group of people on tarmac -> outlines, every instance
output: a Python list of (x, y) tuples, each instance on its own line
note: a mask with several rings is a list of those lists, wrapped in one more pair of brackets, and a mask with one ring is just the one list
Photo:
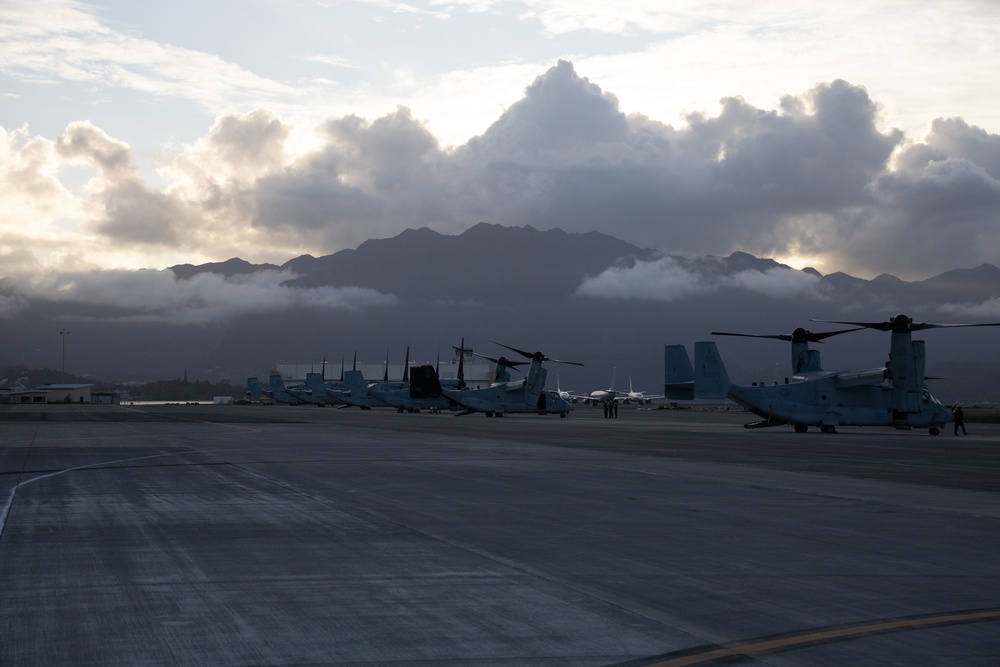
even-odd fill
[(603, 402), (604, 416), (606, 418), (618, 418), (618, 403), (612, 399), (613, 400), (605, 401)]

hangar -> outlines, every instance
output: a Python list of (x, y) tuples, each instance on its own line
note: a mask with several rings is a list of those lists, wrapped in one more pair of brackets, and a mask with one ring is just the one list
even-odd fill
[(7, 402), (19, 404), (58, 403), (84, 403), (88, 404), (92, 402), (92, 392), (93, 384), (46, 384), (35, 388), (13, 391), (7, 393)]

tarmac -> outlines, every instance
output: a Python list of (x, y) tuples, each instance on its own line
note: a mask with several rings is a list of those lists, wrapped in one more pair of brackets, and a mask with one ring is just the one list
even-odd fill
[(969, 436), (841, 427), (837, 434), (794, 433), (790, 427), (744, 430), (749, 413), (621, 409), (618, 419), (604, 419), (599, 409), (582, 406), (567, 418), (518, 414), (499, 418), (297, 406), (40, 406), (0, 406), (0, 665), (289, 665), (606, 666), (744, 664), (774, 665), (997, 665), (1000, 651), (1000, 425), (968, 423)]

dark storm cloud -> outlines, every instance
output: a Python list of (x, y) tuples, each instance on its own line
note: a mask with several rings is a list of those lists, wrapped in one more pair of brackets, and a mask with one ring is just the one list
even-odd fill
[[(464, 175), (474, 174), (478, 193), (486, 195), (495, 205), (496, 221), (575, 230), (611, 230), (625, 239), (667, 250), (711, 252), (738, 250), (780, 252), (800, 242), (803, 233), (789, 229), (801, 216), (832, 215), (868, 201), (870, 181), (883, 170), (901, 136), (880, 134), (875, 128), (876, 107), (862, 89), (840, 82), (819, 86), (801, 99), (785, 98), (782, 113), (758, 110), (739, 98), (726, 99), (718, 117), (691, 116), (689, 127), (679, 131), (638, 116), (626, 118), (612, 98), (578, 78), (568, 63), (561, 63), (527, 91), (526, 97), (483, 135), (454, 156)], [(548, 128), (582, 116), (548, 140)]]
[(411, 226), (423, 226), (452, 216), (442, 195), (447, 191), (446, 181), (441, 179), (441, 166), (446, 158), (435, 139), (421, 122), (414, 121), (408, 109), (401, 109), (371, 123), (353, 116), (328, 121), (323, 128), (324, 147), (284, 170), (260, 179), (255, 189), (257, 208), (253, 225), (285, 232), (301, 232), (323, 247), (355, 245), (371, 237), (391, 236)]

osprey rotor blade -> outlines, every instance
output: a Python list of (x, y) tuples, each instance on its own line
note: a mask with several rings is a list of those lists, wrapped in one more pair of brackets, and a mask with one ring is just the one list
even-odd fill
[(532, 353), (493, 341), (490, 342), (515, 352), (534, 361), (560, 363), (573, 365), (584, 366), (584, 364), (577, 362), (555, 359), (545, 356), (542, 352), (538, 351)]
[(531, 362), (519, 361), (512, 361), (503, 356), (496, 358), (481, 354), (476, 352), (472, 352), (473, 355), (490, 361), (494, 363), (497, 363), (509, 368), (516, 370), (516, 366), (528, 365)]
[(768, 338), (799, 343), (816, 342), (821, 342), (826, 338), (841, 334), (859, 330), (865, 327), (858, 327), (827, 332), (812, 332), (800, 327), (795, 329), (791, 334), (754, 334), (723, 332), (712, 332), (712, 335), (720, 335), (749, 337)]
[(755, 334), (713, 331), (711, 335), (735, 336), (744, 337), (764, 338), (775, 339), (785, 341), (792, 341), (792, 334), (775, 334), (771, 335), (763, 334)]
[(884, 331), (890, 331), (894, 333), (909, 333), (922, 330), (937, 328), (948, 328), (994, 326), (1000, 326), (1000, 323), (943, 324), (923, 323), (915, 323), (913, 319), (904, 314), (900, 314), (883, 322), (858, 322), (823, 320), (814, 319), (810, 321), (844, 324)]

